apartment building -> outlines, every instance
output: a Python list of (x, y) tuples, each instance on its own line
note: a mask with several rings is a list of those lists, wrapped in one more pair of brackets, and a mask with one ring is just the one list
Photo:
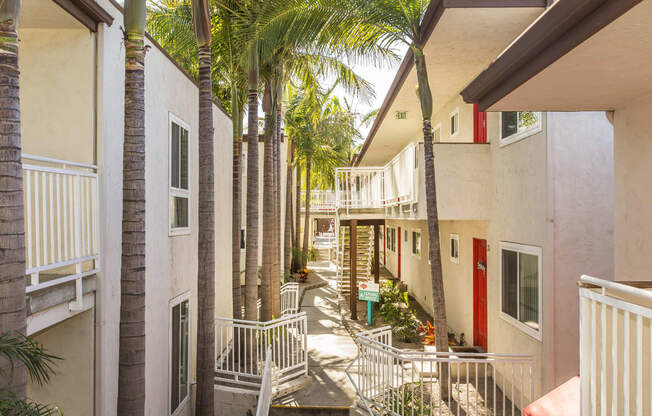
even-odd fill
[[(437, 203), (440, 226), (440, 239), (448, 325), (459, 341), (462, 333), (467, 344), (492, 353), (520, 353), (535, 357), (534, 394), (536, 398), (579, 372), (577, 279), (580, 273), (595, 273), (610, 279), (613, 274), (613, 129), (603, 113), (509, 112), (487, 114), (464, 102), (458, 93), (479, 73), (543, 11), (543, 7), (486, 9), (446, 9), (435, 23), (425, 49), (434, 103), (433, 119)], [(365, 199), (370, 207), (380, 208), (385, 222), (382, 260), (392, 275), (406, 284), (411, 295), (429, 312), (433, 313), (428, 248), (425, 177), (420, 106), (414, 92), (417, 78), (408, 53), (355, 163), (344, 182), (363, 184), (343, 192), (351, 207)], [(358, 215), (353, 209), (347, 215)]]
[[(581, 274), (595, 277), (582, 277), (581, 300), (581, 394), (582, 414), (650, 414), (652, 410), (652, 369), (649, 362), (652, 349), (652, 300), (649, 270), (652, 263), (652, 246), (650, 201), (652, 153), (649, 116), (652, 105), (650, 86), (652, 71), (649, 64), (652, 35), (648, 22), (652, 15), (652, 3), (643, 1), (578, 2), (559, 0), (462, 91), (467, 102), (478, 103), (481, 109), (491, 111), (523, 110), (534, 111), (597, 111), (613, 123), (613, 222), (613, 247), (607, 255), (613, 258), (613, 268), (600, 273), (588, 264), (573, 271), (577, 280)], [(583, 237), (574, 244), (586, 245), (596, 243)], [(571, 146), (583, 146), (574, 135)], [(586, 260), (599, 263), (600, 257), (594, 256)], [(577, 315), (566, 317), (575, 320)]]
[[(124, 56), (122, 8), (112, 0), (84, 1), (23, 0), (20, 21), (20, 92), (26, 217), (28, 332), (51, 353), (63, 358), (56, 366), (57, 374), (46, 386), (28, 385), (28, 396), (39, 402), (57, 404), (66, 415), (116, 415), (118, 375), (122, 196), (122, 148), (124, 117)], [(153, 415), (190, 415), (195, 378), (197, 316), (198, 172), (198, 86), (151, 38), (147, 38), (145, 97), (147, 227), (146, 346), (146, 413)], [(230, 238), (220, 236), (230, 235), (232, 139), (230, 119), (217, 103), (213, 108), (215, 132), (216, 202), (215, 229), (221, 234), (216, 237), (216, 316), (231, 316)]]

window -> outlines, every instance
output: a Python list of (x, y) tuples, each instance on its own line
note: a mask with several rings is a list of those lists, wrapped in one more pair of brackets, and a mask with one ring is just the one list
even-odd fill
[(245, 249), (246, 247), (246, 241), (245, 237), (246, 237), (245, 229), (241, 229), (240, 232), (240, 247), (241, 249)]
[(390, 251), (396, 251), (396, 230), (395, 228), (391, 228), (387, 231), (389, 231), (389, 237), (388, 241), (389, 243), (389, 247)]
[(421, 234), (419, 230), (415, 231), (412, 231), (412, 253), (415, 255), (420, 257), (421, 253)]
[(451, 138), (456, 137), (459, 133), (459, 109), (455, 109), (455, 110), (450, 116), (450, 136)]
[(541, 131), (541, 113), (535, 112), (501, 112), (500, 127), (501, 135), (500, 144), (503, 146), (523, 139)]
[(450, 234), (450, 258), (451, 262), (459, 264), (459, 236), (456, 234)]
[(185, 294), (171, 301), (170, 316), (170, 355), (169, 359), (170, 377), (170, 415), (177, 415), (182, 408), (182, 406), (189, 396), (189, 294)]
[(407, 244), (408, 240), (408, 233), (407, 228), (404, 232), (404, 242), (406, 242)]
[(541, 341), (541, 318), (540, 313), (542, 301), (540, 288), (541, 284), (541, 248), (501, 242), (501, 272), (502, 280), (501, 291), (502, 317), (535, 338)]
[(170, 235), (186, 234), (190, 232), (189, 223), (189, 174), (188, 127), (182, 121), (170, 114), (170, 165), (169, 163), (170, 177), (169, 191), (170, 205), (169, 209), (170, 215)]
[(441, 142), (441, 123), (440, 123), (435, 126), (433, 134), (433, 142)]

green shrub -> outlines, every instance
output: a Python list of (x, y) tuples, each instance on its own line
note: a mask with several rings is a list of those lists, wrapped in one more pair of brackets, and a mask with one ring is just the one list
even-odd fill
[(392, 328), (393, 333), (405, 342), (411, 342), (418, 334), (417, 328), (421, 325), (414, 310), (410, 308), (409, 296), (407, 292), (401, 291), (398, 284), (394, 284), (390, 281), (385, 281), (381, 287), (380, 296), (380, 314), (384, 319)]

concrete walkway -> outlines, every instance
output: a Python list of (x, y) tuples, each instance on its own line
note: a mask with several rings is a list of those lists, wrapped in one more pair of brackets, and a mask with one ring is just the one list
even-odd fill
[(278, 404), (297, 406), (352, 406), (356, 398), (355, 391), (345, 373), (346, 367), (355, 359), (357, 352), (355, 344), (342, 324), (339, 313), (337, 299), (336, 273), (334, 265), (328, 262), (314, 262), (309, 265), (310, 273), (315, 273), (328, 282), (328, 285), (306, 291), (301, 304), (301, 311), (306, 311), (308, 323), (309, 372), (313, 382), (308, 386), (297, 392), (279, 399)]

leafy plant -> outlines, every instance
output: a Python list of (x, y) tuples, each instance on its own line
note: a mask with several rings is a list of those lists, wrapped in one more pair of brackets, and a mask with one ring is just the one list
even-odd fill
[[(8, 378), (13, 377), (14, 370), (17, 363), (24, 365), (31, 380), (40, 385), (46, 384), (54, 373), (55, 360), (59, 360), (60, 358), (47, 353), (41, 344), (20, 333), (14, 332), (0, 334), (0, 353), (10, 364), (9, 374), (5, 374), (0, 371), (0, 376)], [(64, 415), (58, 407), (40, 404), (26, 398), (19, 397), (9, 391), (0, 390), (0, 416), (45, 416)]]
[(414, 383), (410, 383), (397, 387), (390, 387), (388, 394), (390, 398), (389, 407), (391, 411), (397, 414), (430, 416), (432, 411), (432, 410), (424, 398), (419, 392), (424, 391), (420, 389), (421, 384), (419, 381)]
[(405, 342), (411, 342), (418, 334), (417, 330), (421, 325), (413, 309), (410, 308), (409, 296), (407, 292), (401, 290), (398, 284), (395, 284), (390, 281), (385, 281), (382, 286), (380, 293), (380, 313), (386, 322), (392, 326), (393, 333), (398, 336)]
[(421, 325), (418, 329), (419, 333), (425, 336), (424, 341), (423, 341), (425, 345), (434, 345), (435, 343), (435, 336), (434, 327), (430, 321), (426, 321), (426, 324)]
[(318, 256), (318, 253), (316, 249), (312, 247), (309, 250), (307, 255), (308, 261), (316, 261)]

